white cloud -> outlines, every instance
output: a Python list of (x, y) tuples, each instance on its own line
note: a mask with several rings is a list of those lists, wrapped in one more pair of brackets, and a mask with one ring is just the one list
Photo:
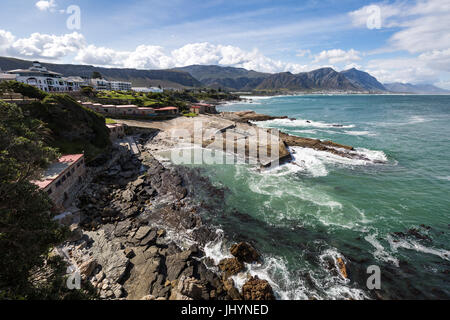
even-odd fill
[(234, 46), (218, 45), (214, 45), (207, 42), (189, 44), (165, 54), (164, 48), (157, 46), (140, 45), (133, 51), (116, 51), (112, 49), (90, 45), (80, 50), (75, 60), (85, 64), (89, 64), (130, 68), (145, 69), (162, 69), (196, 64), (209, 65), (213, 64), (218, 65), (240, 67), (265, 72), (291, 71), (296, 73), (307, 70), (308, 66), (290, 63), (286, 63), (266, 57), (257, 50), (246, 51)]
[(73, 33), (60, 36), (36, 33), (31, 34), (29, 38), (22, 38), (14, 41), (6, 50), (8, 54), (26, 57), (50, 59), (57, 59), (76, 52), (85, 46), (85, 40), (83, 35), (74, 31)]
[[(367, 69), (381, 81), (386, 82), (411, 82), (436, 81), (446, 73), (450, 71), (450, 0), (419, 0), (415, 1), (398, 1), (391, 4), (381, 3), (375, 4), (381, 8), (382, 28), (397, 28), (387, 42), (388, 46), (374, 52), (386, 52), (405, 51), (411, 53), (408, 58), (375, 59), (368, 62)], [(366, 27), (368, 16), (367, 5), (349, 14), (355, 26)]]
[(351, 19), (354, 25), (360, 27), (365, 27), (370, 14), (368, 8), (374, 5), (379, 6), (382, 20), (381, 28), (399, 28), (400, 30), (394, 33), (388, 41), (392, 49), (408, 51), (412, 53), (418, 53), (433, 50), (438, 50), (445, 49), (450, 47), (450, 38), (449, 34), (450, 26), (450, 1), (446, 0), (418, 0), (416, 1), (400, 2), (398, 1), (392, 4), (381, 3), (363, 7), (355, 11), (349, 13)]
[(56, 6), (55, 0), (46, 1), (42, 0), (41, 0), (37, 2), (36, 3), (35, 5), (39, 10), (44, 11), (48, 11), (46, 10), (53, 11)]
[(10, 32), (3, 30), (0, 29), (0, 52), (7, 50), (14, 42), (15, 38)]
[(170, 52), (166, 52), (163, 47), (150, 45), (140, 45), (132, 51), (120, 51), (105, 47), (99, 47), (87, 43), (83, 35), (76, 32), (59, 36), (46, 34), (34, 33), (27, 38), (16, 39), (12, 33), (0, 29), (0, 55), (6, 55), (31, 59), (56, 60), (69, 56), (75, 55), (75, 61), (85, 64), (91, 64), (100, 66), (145, 69), (161, 69), (184, 66), (194, 64), (214, 64), (226, 66), (242, 67), (248, 69), (265, 72), (273, 72), (290, 71), (296, 73), (309, 70), (308, 66), (294, 63), (287, 63), (266, 57), (256, 49), (247, 51), (235, 46), (225, 45), (215, 45), (207, 42), (187, 44)]
[(296, 56), (301, 57), (303, 57), (307, 55), (310, 56), (311, 54), (311, 50), (309, 49), (300, 49), (299, 51), (298, 49)]
[(331, 50), (325, 50), (321, 52), (317, 55), (315, 55), (315, 58), (313, 62), (316, 63), (323, 61), (327, 61), (332, 64), (337, 63), (349, 63), (355, 61), (361, 60), (360, 55), (359, 57), (359, 52), (353, 49), (351, 49), (347, 51), (345, 51), (341, 49), (333, 49)]

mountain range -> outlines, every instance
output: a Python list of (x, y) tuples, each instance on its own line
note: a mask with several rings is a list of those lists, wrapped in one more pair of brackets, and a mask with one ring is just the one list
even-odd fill
[[(339, 72), (331, 68), (322, 68), (308, 72), (294, 74), (290, 72), (273, 73), (266, 73), (240, 68), (211, 65), (194, 65), (164, 70), (149, 70), (97, 67), (89, 65), (59, 64), (41, 63), (48, 69), (62, 74), (66, 76), (73, 76), (90, 77), (93, 72), (98, 72), (104, 77), (109, 80), (127, 81), (132, 82), (133, 86), (158, 86), (174, 88), (194, 88), (206, 87), (234, 91), (288, 91), (292, 92), (333, 91), (344, 91), (382, 93), (384, 92), (428, 94), (449, 94), (450, 92), (432, 85), (419, 85), (396, 83), (382, 84), (374, 77), (368, 73), (354, 68)], [(4, 70), (25, 69), (30, 67), (33, 62), (14, 58), (0, 57), (0, 68)]]

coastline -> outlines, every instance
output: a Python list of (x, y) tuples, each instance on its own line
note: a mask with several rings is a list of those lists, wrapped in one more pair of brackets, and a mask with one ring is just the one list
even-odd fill
[[(252, 297), (281, 298), (280, 293), (272, 289), (277, 284), (260, 274), (261, 280), (254, 272), (246, 274), (245, 269), (253, 269), (251, 261), (240, 261), (238, 256), (226, 252), (225, 246), (236, 245), (219, 226), (204, 221), (202, 212), (216, 206), (219, 211), (223, 201), (213, 204), (197, 200), (195, 194), (203, 193), (205, 198), (218, 199), (226, 197), (226, 191), (213, 186), (198, 169), (179, 166), (166, 161), (161, 155), (174, 146), (166, 132), (164, 125), (176, 120), (168, 120), (156, 123), (133, 121), (133, 129), (139, 133), (132, 136), (141, 152), (138, 156), (131, 155), (124, 146), (116, 145), (110, 160), (93, 170), (92, 182), (86, 187), (76, 203), (79, 210), (79, 224), (71, 226), (73, 236), (70, 241), (57, 250), (69, 253), (72, 263), (80, 269), (84, 281), (99, 290), (100, 299), (175, 299), (240, 299)], [(286, 145), (298, 143), (305, 147), (320, 149), (340, 155), (341, 151), (327, 147), (316, 140), (290, 136), (282, 134), (283, 141), (290, 140)], [(256, 127), (244, 116), (238, 120), (243, 126)], [(252, 114), (251, 119), (274, 118), (266, 115)], [(209, 121), (220, 118), (213, 115), (204, 117)], [(251, 246), (252, 240), (248, 239), (250, 251), (259, 252)], [(344, 150), (353, 151), (351, 146), (339, 146)], [(292, 155), (289, 151), (289, 158), (282, 163), (292, 162)], [(197, 292), (186, 290), (184, 287), (197, 288)], [(183, 118), (179, 121), (189, 122), (189, 118)], [(143, 279), (149, 279), (149, 283), (143, 284)], [(258, 258), (253, 262), (261, 266)], [(339, 272), (345, 272), (345, 264)], [(221, 114), (222, 119), (230, 118)], [(127, 120), (117, 120), (126, 124)]]

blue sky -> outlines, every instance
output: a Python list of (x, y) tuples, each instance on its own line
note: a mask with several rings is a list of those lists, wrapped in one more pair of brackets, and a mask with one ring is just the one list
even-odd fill
[[(45, 61), (147, 69), (167, 68), (192, 64), (217, 64), (234, 66), (268, 72), (290, 71), (295, 72), (307, 71), (324, 66), (330, 66), (338, 70), (355, 67), (369, 72), (384, 82), (430, 82), (450, 89), (450, 0), (387, 1), (375, 2), (348, 0), (301, 1), (231, 0), (194, 1), (190, 0), (91, 1), (85, 0), (2, 0), (0, 14), (0, 55)], [(68, 28), (66, 21), (71, 15), (65, 11), (73, 4), (80, 8), (80, 28)]]

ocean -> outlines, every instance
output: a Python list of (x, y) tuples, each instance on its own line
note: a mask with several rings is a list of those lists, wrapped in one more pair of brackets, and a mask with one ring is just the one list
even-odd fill
[[(345, 159), (319, 151), (297, 147), (291, 149), (295, 160), (278, 168), (261, 172), (247, 164), (225, 165), (202, 165), (198, 170), (219, 190), (224, 190), (223, 199), (217, 200), (198, 194), (199, 200), (212, 204), (203, 214), (206, 220), (217, 227), (219, 239), (206, 247), (207, 254), (217, 261), (229, 255), (227, 250), (232, 241), (250, 240), (263, 254), (263, 264), (249, 266), (250, 273), (270, 281), (278, 299), (450, 299), (450, 96), (374, 95), (305, 95), (300, 96), (254, 97), (252, 101), (221, 106), (218, 111), (235, 111), (250, 110), (269, 115), (296, 118), (256, 122), (259, 127), (276, 128), (291, 135), (330, 140), (355, 147), (357, 151), (373, 161)], [(381, 288), (375, 291), (367, 286), (371, 266), (379, 267)], [(344, 278), (337, 270), (339, 257), (345, 262), (349, 278)], [(238, 288), (244, 283), (247, 275), (233, 277)], [(221, 241), (222, 232), (229, 240)]]

